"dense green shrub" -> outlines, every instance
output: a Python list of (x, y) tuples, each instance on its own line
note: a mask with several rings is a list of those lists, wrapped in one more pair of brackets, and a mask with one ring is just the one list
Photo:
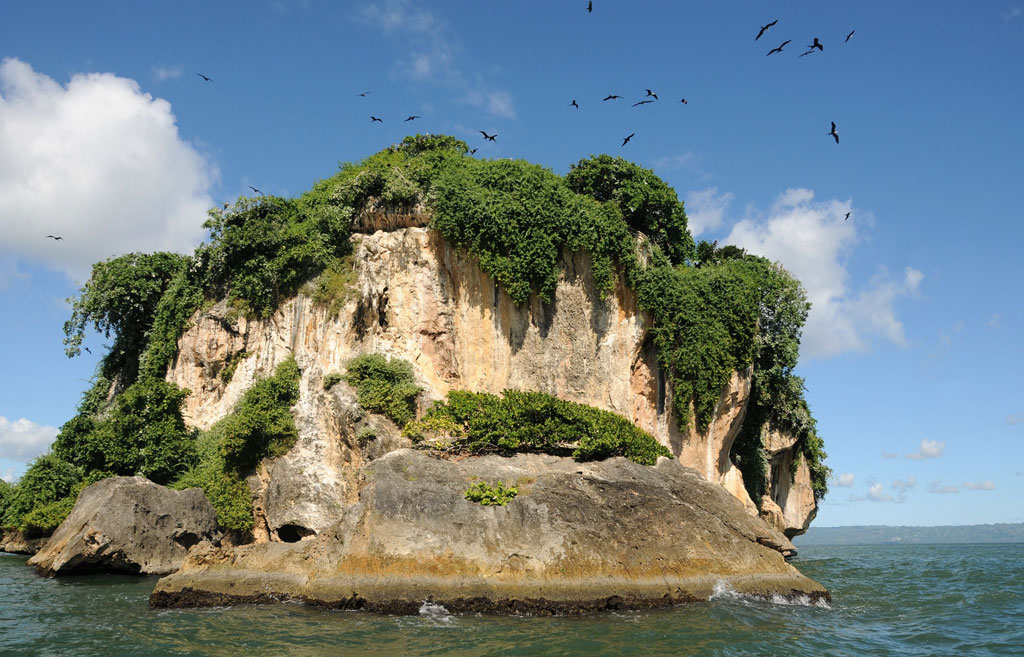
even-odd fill
[(220, 451), (227, 467), (240, 474), (246, 474), (252, 471), (263, 458), (282, 455), (292, 447), (297, 439), (298, 434), (290, 408), (298, 400), (300, 371), (293, 357), (279, 364), (274, 375), (256, 382), (244, 395), (230, 415), (222, 419), (217, 425), (220, 438)]
[(478, 503), (484, 506), (505, 506), (518, 495), (518, 489), (515, 487), (506, 487), (502, 481), (498, 481), (496, 484), (490, 485), (482, 481), (470, 486), (465, 492), (465, 498), (470, 501)]
[(322, 386), (325, 391), (329, 390), (339, 383), (346, 380), (345, 376), (339, 373), (331, 373), (324, 376)]
[(570, 455), (579, 460), (596, 460), (616, 456), (624, 456), (638, 463), (653, 465), (659, 456), (671, 457), (671, 453), (651, 436), (619, 415), (584, 405), (565, 401), (542, 392), (507, 390), (500, 396), (456, 390), (449, 393), (446, 402), (436, 402), (422, 420), (410, 422), (403, 433), (416, 443), (440, 437), (444, 449), (451, 451), (515, 453), (520, 452), (539, 452), (558, 455)]
[(63, 426), (54, 443), (53, 451), (56, 456), (79, 467), (84, 471), (105, 471), (115, 475), (140, 475), (164, 485), (196, 462), (195, 434), (187, 429), (180, 411), (189, 392), (160, 379), (141, 378), (114, 399), (109, 411), (104, 416), (78, 415)]
[(345, 379), (357, 392), (357, 399), (360, 405), (370, 411), (384, 415), (401, 427), (416, 416), (416, 399), (422, 389), (416, 385), (411, 363), (397, 358), (389, 359), (380, 354), (365, 354), (352, 359), (347, 364)]
[(201, 488), (215, 510), (218, 524), (227, 529), (242, 532), (251, 532), (254, 525), (253, 511), (250, 491), (242, 476), (226, 465), (221, 448), (223, 435), (219, 427), (215, 426), (202, 434), (198, 441), (199, 460), (197, 464), (170, 486), (177, 490), (195, 487)]
[(582, 160), (572, 166), (565, 179), (567, 186), (576, 193), (590, 196), (602, 203), (611, 203), (616, 205), (626, 223), (634, 230), (639, 231), (660, 247), (673, 264), (680, 264), (694, 257), (694, 242), (688, 230), (684, 208), (675, 191), (651, 171), (618, 157), (601, 155)]
[(27, 470), (13, 488), (3, 519), (3, 526), (8, 527), (24, 528), (23, 521), (26, 515), (35, 509), (56, 502), (77, 492), (75, 488), (83, 479), (84, 473), (81, 468), (60, 458), (52, 453), (39, 457), (30, 464)]
[(225, 384), (230, 383), (239, 364), (252, 354), (247, 351), (243, 351), (232, 354), (227, 357), (225, 364), (219, 375), (220, 380)]
[(14, 487), (8, 482), (6, 480), (0, 479), (0, 526), (2, 526), (2, 522), (14, 493)]

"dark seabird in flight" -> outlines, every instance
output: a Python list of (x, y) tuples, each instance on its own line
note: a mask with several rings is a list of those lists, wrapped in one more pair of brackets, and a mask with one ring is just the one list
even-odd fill
[(635, 132), (628, 135), (630, 136), (625, 137), (621, 146), (625, 146), (635, 135)]
[(263, 192), (260, 190), (250, 185), (248, 187), (255, 193), (262, 196)]
[(411, 115), (404, 120), (405, 122), (412, 121), (416, 119), (421, 118), (419, 115)]
[(589, 0), (588, 3), (587, 9), (588, 13), (592, 13), (592, 0)]
[(847, 35), (846, 36), (844, 43), (849, 41), (853, 34), (854, 34), (855, 30), (851, 30), (851, 32)]
[(656, 100), (658, 100), (658, 96), (650, 89), (646, 89), (646, 96), (648, 97), (652, 97)]
[(497, 135), (497, 133), (496, 133), (492, 135), (488, 135), (485, 131), (481, 130), (478, 131), (483, 135), (484, 140), (488, 140), (494, 142)]
[(839, 137), (836, 125), (834, 121), (831, 124), (831, 131), (826, 134), (834, 137), (836, 143), (839, 144)]
[(383, 122), (382, 119), (379, 118), (371, 115), (371, 122)]
[(573, 99), (570, 105), (571, 106), (576, 108), (579, 109), (579, 107), (576, 100), (574, 99)]
[(617, 99), (621, 99), (622, 97), (618, 95), (608, 95), (603, 99), (604, 101)]
[(786, 45), (793, 40), (786, 40), (779, 46), (769, 51), (766, 56), (769, 56), (777, 52), (781, 52)]
[(845, 215), (844, 221), (848, 220), (851, 214), (851, 212), (847, 212)]
[(209, 82), (213, 82), (213, 80), (207, 76), (200, 73), (195, 73), (199, 76), (205, 80), (203, 81)]
[(765, 25), (760, 27), (760, 31), (755, 39), (755, 41), (759, 39), (766, 31), (777, 23), (779, 19), (777, 19)]
[(63, 239), (61, 236), (48, 235), (45, 237), (50, 238), (56, 240), (54, 241), (59, 241)]
[(634, 107), (646, 104), (652, 103), (655, 101), (649, 100), (643, 100), (633, 104), (632, 107)]

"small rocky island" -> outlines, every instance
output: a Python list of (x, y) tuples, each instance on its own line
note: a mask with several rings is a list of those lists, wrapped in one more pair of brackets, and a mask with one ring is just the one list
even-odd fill
[(551, 613), (660, 606), (707, 599), (717, 584), (751, 595), (827, 598), (828, 593), (785, 561), (796, 551), (789, 539), (807, 530), (826, 487), (824, 453), (794, 368), (808, 304), (800, 284), (774, 263), (734, 248), (692, 241), (678, 196), (651, 172), (609, 155), (581, 160), (564, 177), (525, 162), (476, 160), (454, 137), (416, 136), (342, 170), (296, 199), (261, 196), (209, 214), (210, 240), (192, 255), (130, 254), (96, 264), (65, 327), (69, 355), (77, 354), (88, 326), (115, 337), (76, 416), (63, 426), (51, 453), (37, 460), (16, 486), (0, 489), (5, 549), (40, 550), (30, 562), (45, 576), (101, 570), (164, 574), (150, 599), (153, 606), (197, 606), (296, 600), (327, 607), (415, 613), (426, 599), (456, 611)]

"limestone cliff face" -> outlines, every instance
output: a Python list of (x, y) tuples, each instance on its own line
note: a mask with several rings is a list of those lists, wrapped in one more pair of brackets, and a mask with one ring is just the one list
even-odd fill
[[(197, 315), (179, 343), (179, 354), (166, 379), (192, 391), (184, 406), (188, 423), (205, 429), (227, 414), (256, 379), (272, 374), (276, 365), (294, 353), (302, 372), (299, 401), (293, 410), (301, 437), (289, 454), (270, 461), (250, 480), (259, 522), (256, 540), (272, 540), (321, 532), (333, 524), (341, 510), (356, 500), (356, 472), (365, 462), (408, 444), (388, 420), (362, 412), (345, 384), (323, 391), (323, 376), (344, 371), (346, 361), (359, 354), (376, 352), (410, 361), (423, 388), (421, 410), (453, 388), (498, 393), (507, 388), (538, 390), (621, 414), (649, 432), (707, 480), (722, 484), (754, 515), (757, 509), (744, 490), (741, 474), (729, 460), (729, 450), (743, 420), (750, 389), (750, 372), (736, 372), (722, 393), (716, 414), (707, 432), (679, 431), (671, 412), (671, 387), (660, 369), (648, 334), (649, 318), (638, 310), (633, 293), (621, 282), (603, 300), (595, 286), (588, 254), (564, 252), (555, 299), (547, 304), (534, 295), (528, 303), (518, 307), (479, 266), (475, 258), (448, 245), (438, 234), (424, 227), (421, 214), (395, 215), (382, 212), (359, 219), (364, 230), (387, 228), (353, 236), (358, 275), (350, 300), (335, 315), (300, 293), (266, 320), (229, 319), (223, 305)], [(772, 500), (781, 510), (781, 528), (804, 527), (814, 514), (789, 508), (798, 484), (784, 477), (773, 489)], [(373, 426), (378, 439), (360, 447), (354, 437), (363, 426)], [(232, 357), (239, 363), (227, 384), (218, 376)], [(779, 450), (779, 460), (792, 459), (793, 444)]]

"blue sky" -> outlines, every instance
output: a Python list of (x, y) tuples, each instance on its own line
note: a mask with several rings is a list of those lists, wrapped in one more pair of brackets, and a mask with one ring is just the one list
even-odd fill
[[(95, 261), (129, 251), (190, 250), (201, 238), (206, 209), (249, 193), (248, 184), (276, 195), (297, 195), (346, 161), (358, 160), (414, 132), (455, 134), (488, 158), (521, 157), (563, 173), (578, 159), (599, 153), (619, 154), (654, 170), (684, 197), (696, 237), (734, 243), (780, 261), (803, 280), (815, 305), (805, 332), (800, 370), (836, 476), (817, 525), (1024, 522), (1024, 406), (1020, 252), (1024, 84), (1024, 0), (987, 2), (661, 2), (596, 0), (590, 15), (585, 1), (371, 0), (335, 2), (283, 1), (245, 3), (7, 3), (0, 11), (0, 342), (0, 477), (17, 477), (71, 415), (96, 363), (96, 355), (67, 360), (60, 345), (67, 304)], [(825, 50), (798, 57), (817, 36)], [(105, 340), (95, 335), (86, 343), (98, 356)], [(634, 108), (650, 88), (660, 99)], [(499, 134), (495, 143), (483, 141), (478, 129)], [(788, 38), (793, 41), (779, 54), (765, 54)], [(760, 25), (779, 20), (755, 43)], [(835, 120), (841, 144), (826, 134)]]

